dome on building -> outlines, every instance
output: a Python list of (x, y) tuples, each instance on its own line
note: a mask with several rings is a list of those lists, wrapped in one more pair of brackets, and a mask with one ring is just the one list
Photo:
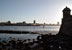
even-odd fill
[(64, 11), (71, 11), (69, 7), (68, 9), (67, 5), (63, 10)]

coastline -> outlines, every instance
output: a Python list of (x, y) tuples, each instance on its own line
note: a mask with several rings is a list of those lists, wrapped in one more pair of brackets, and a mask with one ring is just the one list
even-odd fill
[(4, 33), (11, 34), (39, 34), (37, 32), (25, 31), (21, 31), (9, 30), (0, 30), (0, 33)]

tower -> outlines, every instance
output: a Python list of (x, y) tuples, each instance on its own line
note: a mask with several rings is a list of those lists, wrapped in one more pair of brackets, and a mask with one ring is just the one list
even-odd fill
[(70, 16), (70, 11), (71, 13), (70, 7), (69, 9), (66, 5), (66, 8), (63, 9), (63, 18), (69, 16)]
[(64, 8), (62, 12), (63, 12), (63, 14), (62, 23), (60, 28), (59, 33), (60, 34), (72, 35), (72, 15), (70, 14), (71, 12), (70, 8), (66, 7), (67, 8)]
[(36, 21), (34, 19), (33, 24), (36, 24)]

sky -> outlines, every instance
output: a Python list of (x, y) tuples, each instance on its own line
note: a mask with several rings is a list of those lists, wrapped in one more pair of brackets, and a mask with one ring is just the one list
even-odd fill
[(62, 15), (62, 11), (67, 5), (72, 11), (72, 0), (0, 0), (0, 22), (1, 22), (11, 21), (13, 23), (26, 21), (28, 23), (32, 23), (34, 19), (35, 20), (36, 20), (37, 23), (49, 23), (47, 24), (51, 23), (55, 23), (60, 22), (61, 24)]

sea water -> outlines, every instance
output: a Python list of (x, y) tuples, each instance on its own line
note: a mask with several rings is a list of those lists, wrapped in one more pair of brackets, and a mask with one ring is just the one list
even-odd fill
[(12, 30), (16, 31), (14, 30), (19, 31), (25, 31), (38, 32), (40, 34), (12, 34), (0, 33), (0, 37), (2, 40), (6, 40), (4, 39), (9, 40), (10, 37), (18, 39), (23, 39), (21, 40), (26, 39), (36, 39), (38, 35), (43, 34), (49, 34), (47, 33), (57, 34), (59, 30), (60, 26), (44, 26), (46, 27), (40, 26), (0, 26), (0, 30)]

